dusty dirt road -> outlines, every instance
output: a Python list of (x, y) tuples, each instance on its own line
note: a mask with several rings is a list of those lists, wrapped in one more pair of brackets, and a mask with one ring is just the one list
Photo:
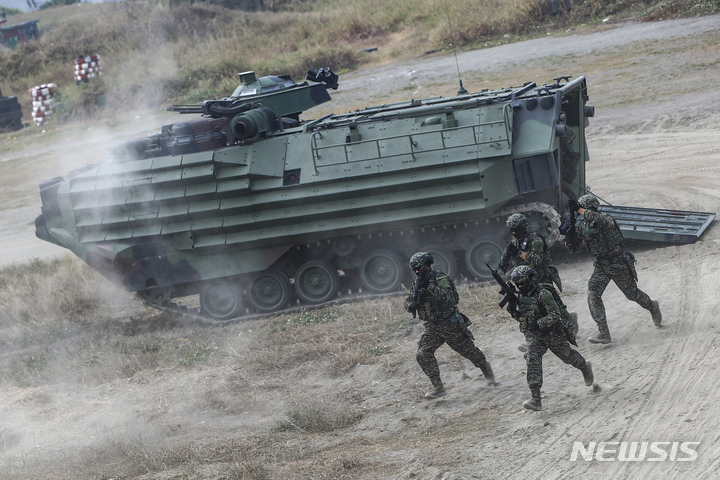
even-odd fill
[[(505, 478), (720, 478), (720, 401), (720, 340), (719, 336), (720, 232), (716, 221), (696, 244), (689, 245), (631, 244), (638, 261), (639, 286), (661, 304), (664, 328), (654, 329), (649, 315), (610, 285), (604, 297), (614, 343), (602, 347), (583, 340), (595, 330), (586, 305), (585, 286), (592, 270), (591, 258), (581, 253), (557, 255), (568, 306), (580, 314), (579, 351), (593, 362), (599, 393), (583, 385), (581, 374), (546, 354), (542, 413), (523, 410), (522, 403), (528, 396), (524, 360), (515, 347), (521, 338), (514, 323), (503, 318), (503, 312), (473, 319), (476, 341), (492, 363), (500, 386), (487, 387), (472, 366), (444, 347), (438, 353), (449, 396), (431, 403), (421, 398), (429, 385), (413, 359), (420, 327), (403, 336), (386, 340), (404, 360), (394, 365), (358, 365), (351, 374), (336, 378), (319, 375), (308, 385), (265, 386), (262, 379), (250, 379), (236, 399), (243, 409), (223, 416), (199, 411), (204, 389), (239, 374), (232, 366), (208, 366), (177, 379), (174, 372), (157, 372), (86, 388), (56, 392), (3, 392), (0, 401), (4, 432), (19, 432), (17, 442), (1, 452), (6, 463), (59, 453), (69, 457), (80, 447), (96, 445), (101, 437), (111, 441), (139, 432), (194, 443), (248, 436), (268, 429), (294, 398), (314, 392), (346, 392), (363, 412), (361, 423), (342, 433), (307, 437), (303, 456), (272, 478), (434, 479)], [(587, 133), (591, 156), (587, 177), (594, 192), (612, 204), (720, 212), (720, 89), (716, 83), (720, 64), (720, 16), (645, 24), (612, 25), (559, 38), (550, 37), (458, 55), (465, 86), (470, 91), (531, 81), (546, 82), (559, 75), (586, 75), (596, 114)], [(452, 95), (457, 88), (455, 57), (445, 56), (345, 75), (337, 95), (336, 113), (368, 103), (434, 95)], [(68, 164), (48, 166), (28, 151), (2, 163), (25, 162), (33, 169), (17, 174), (14, 190), (21, 203), (6, 202), (1, 210), (3, 227), (2, 258), (17, 262), (37, 253), (31, 242), (38, 181), (68, 171)], [(226, 348), (242, 351), (257, 321), (225, 329)], [(649, 449), (639, 461), (619, 461), (618, 449), (632, 441)], [(326, 473), (328, 466), (350, 455), (361, 466), (336, 475)], [(604, 453), (571, 458), (576, 441), (586, 449), (606, 441)], [(67, 161), (75, 167), (88, 163), (76, 156)], [(146, 478), (181, 478), (180, 473), (169, 473)], [(169, 431), (172, 423), (183, 422), (183, 431)]]

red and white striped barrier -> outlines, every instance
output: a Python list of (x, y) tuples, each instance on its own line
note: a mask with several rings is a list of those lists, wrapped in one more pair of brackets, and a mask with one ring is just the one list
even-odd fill
[(36, 126), (40, 126), (46, 123), (54, 111), (53, 104), (53, 99), (57, 86), (54, 83), (44, 84), (28, 89), (32, 99), (33, 108), (32, 113), (33, 120)]
[(74, 72), (76, 83), (85, 82), (89, 81), (91, 79), (101, 75), (101, 70), (100, 55), (91, 55), (84, 57), (79, 57), (74, 60)]
[(56, 89), (56, 85), (53, 83), (45, 84), (31, 88), (29, 91), (33, 98), (48, 97), (52, 97)]

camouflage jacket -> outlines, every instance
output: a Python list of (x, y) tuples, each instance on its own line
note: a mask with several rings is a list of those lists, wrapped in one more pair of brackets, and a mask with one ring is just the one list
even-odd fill
[(586, 209), (581, 217), (579, 217), (576, 226), (576, 230), (579, 240), (585, 244), (589, 253), (600, 260), (609, 260), (622, 254), (624, 250), (624, 241), (619, 227), (613, 218), (609, 215), (594, 210)]
[[(525, 260), (518, 256), (514, 256), (513, 259), (516, 266), (527, 265), (531, 267), (539, 275), (539, 279), (544, 282), (551, 282), (552, 274), (547, 270), (552, 263), (551, 255), (544, 239), (540, 234), (534, 233), (530, 233), (522, 240), (514, 238), (509, 242), (517, 246), (518, 253), (525, 252), (526, 256)], [(505, 248), (507, 253), (508, 247)]]
[[(520, 330), (524, 333), (529, 332), (532, 334), (547, 334), (557, 330), (563, 327), (563, 319), (566, 314), (566, 308), (558, 301), (553, 293), (551, 285), (541, 283), (535, 286), (528, 295), (520, 294), (517, 306), (517, 311), (514, 316), (520, 323)], [(539, 330), (533, 331), (530, 326), (533, 320), (535, 321)]]
[[(430, 284), (425, 288), (419, 289), (418, 294), (419, 300), (416, 304), (419, 317), (423, 322), (437, 322), (451, 317), (456, 311), (456, 307), (459, 301), (459, 296), (452, 280), (444, 273), (436, 269), (432, 269), (430, 275)], [(417, 280), (413, 283), (411, 291), (405, 301), (405, 308), (408, 312), (412, 312), (411, 305), (414, 299), (413, 293), (417, 284)]]

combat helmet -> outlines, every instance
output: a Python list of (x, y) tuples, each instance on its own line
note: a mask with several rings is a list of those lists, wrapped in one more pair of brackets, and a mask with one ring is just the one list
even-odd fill
[(581, 207), (586, 209), (597, 210), (600, 205), (598, 199), (593, 195), (587, 194), (582, 196), (578, 199), (578, 203)]
[(410, 260), (409, 264), (412, 270), (420, 277), (426, 276), (429, 271), (434, 260), (431, 254), (427, 252), (418, 252), (413, 255)]
[(531, 287), (534, 283), (535, 279), (535, 272), (530, 266), (526, 265), (521, 265), (513, 269), (510, 276), (511, 281), (517, 286), (518, 290), (522, 293), (526, 293)]
[(513, 236), (517, 238), (521, 238), (525, 236), (529, 227), (529, 223), (526, 217), (522, 214), (518, 213), (514, 213), (507, 218), (506, 225), (513, 233)]
[(419, 252), (414, 254), (411, 258), (409, 262), (410, 267), (415, 270), (424, 266), (429, 266), (435, 262), (431, 254), (427, 252)]

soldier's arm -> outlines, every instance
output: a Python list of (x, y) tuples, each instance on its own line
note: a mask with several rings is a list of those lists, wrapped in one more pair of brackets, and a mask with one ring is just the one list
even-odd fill
[(527, 252), (523, 252), (521, 256), (531, 267), (537, 271), (541, 265), (543, 260), (544, 244), (541, 238), (538, 235), (533, 241), (530, 246)]
[(561, 311), (554, 298), (551, 292), (543, 288), (539, 293), (540, 301), (545, 307), (547, 314), (539, 319), (537, 321), (538, 327), (543, 330), (551, 329), (561, 321)]
[(506, 246), (504, 250), (499, 264), (499, 268), (505, 273), (510, 266), (510, 264), (514, 257), (518, 255), (518, 248), (515, 242), (515, 240), (511, 240)]
[(606, 214), (602, 213), (598, 211), (586, 209), (583, 214), (587, 222), (594, 223), (596, 227), (603, 231), (614, 230), (614, 223), (612, 217)]

